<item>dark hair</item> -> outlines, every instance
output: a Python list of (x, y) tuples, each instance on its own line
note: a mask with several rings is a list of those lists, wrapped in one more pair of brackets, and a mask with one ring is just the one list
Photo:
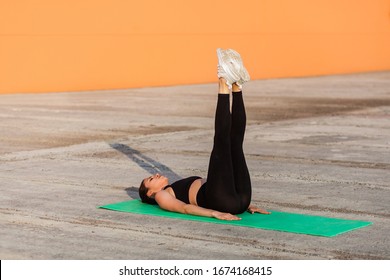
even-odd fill
[(147, 195), (148, 189), (145, 185), (143, 179), (142, 181), (139, 188), (139, 195), (143, 203), (153, 204), (157, 204), (157, 202), (152, 198)]

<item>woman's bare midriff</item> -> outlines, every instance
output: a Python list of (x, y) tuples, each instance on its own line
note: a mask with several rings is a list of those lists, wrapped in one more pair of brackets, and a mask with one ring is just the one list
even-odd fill
[(190, 204), (194, 205), (198, 205), (196, 200), (197, 194), (202, 185), (206, 182), (206, 179), (202, 178), (198, 179), (196, 179), (191, 185), (189, 189), (189, 200)]

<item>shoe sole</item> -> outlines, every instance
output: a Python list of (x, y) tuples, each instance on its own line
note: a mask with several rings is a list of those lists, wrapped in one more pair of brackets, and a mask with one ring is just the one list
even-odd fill
[[(230, 65), (229, 61), (225, 61), (230, 59), (234, 64), (234, 59), (231, 58), (227, 52), (229, 50), (224, 50), (219, 48), (218, 50), (217, 48), (217, 53), (219, 64), (222, 68), (228, 77), (227, 76), (227, 80), (229, 80), (233, 83), (238, 81), (240, 80), (239, 73), (236, 72), (238, 71), (233, 71), (236, 69), (232, 69)], [(230, 80), (229, 78), (230, 76)]]
[(223, 58), (224, 54), (222, 53), (225, 51), (220, 48), (218, 48), (217, 51), (218, 63), (223, 69), (225, 73), (228, 73), (229, 69), (227, 69), (227, 67), (226, 63), (225, 63)]
[(229, 51), (228, 55), (230, 59), (234, 61), (238, 64), (240, 69), (239, 73), (240, 79), (239, 83), (242, 84), (250, 80), (250, 78), (249, 74), (247, 70), (243, 64), (241, 56), (238, 52), (232, 49), (230, 49), (226, 51)]
[(237, 74), (239, 77), (238, 81), (235, 81), (241, 83), (242, 84), (250, 80), (250, 76), (243, 64), (242, 61), (240, 54), (234, 50), (230, 49), (229, 49), (225, 51), (218, 47), (217, 52), (218, 60), (220, 65), (226, 73), (228, 73), (232, 72), (226, 62), (225, 62), (223, 57), (226, 56), (232, 61), (237, 64), (238, 64), (240, 70)]

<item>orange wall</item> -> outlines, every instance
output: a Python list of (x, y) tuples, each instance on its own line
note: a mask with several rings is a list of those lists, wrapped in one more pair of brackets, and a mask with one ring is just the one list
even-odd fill
[(122, 88), (211, 82), (216, 80), (216, 58), (215, 51), (217, 47), (237, 49), (241, 53), (253, 79), (331, 74), (383, 70), (390, 70), (390, 0), (212, 0), (62, 0), (0, 0), (0, 93), (67, 91)]

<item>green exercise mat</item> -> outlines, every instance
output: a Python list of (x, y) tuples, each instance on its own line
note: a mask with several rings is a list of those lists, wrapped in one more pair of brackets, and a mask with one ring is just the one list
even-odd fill
[(235, 221), (226, 221), (213, 218), (204, 217), (189, 215), (162, 210), (158, 205), (151, 205), (143, 203), (139, 200), (130, 200), (127, 201), (101, 206), (99, 208), (131, 213), (164, 217), (178, 219), (221, 224), (246, 227), (250, 227), (268, 230), (272, 230), (320, 236), (331, 237), (350, 231), (370, 225), (371, 222), (356, 220), (350, 220), (309, 215), (283, 212), (269, 210), (273, 213), (268, 215), (244, 213), (237, 215), (243, 219)]

